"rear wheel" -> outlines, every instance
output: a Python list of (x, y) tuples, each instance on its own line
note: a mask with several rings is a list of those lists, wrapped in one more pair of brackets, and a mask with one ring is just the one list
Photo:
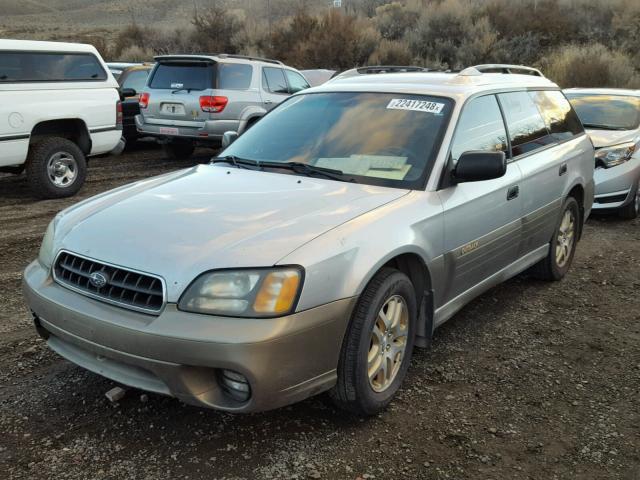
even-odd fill
[(579, 206), (575, 198), (569, 197), (563, 204), (561, 216), (558, 222), (553, 236), (549, 244), (549, 253), (544, 259), (532, 267), (531, 272), (535, 277), (543, 280), (554, 281), (562, 279), (566, 274), (570, 267), (574, 256), (580, 229), (580, 225)]
[(186, 141), (179, 141), (175, 140), (168, 143), (162, 145), (164, 151), (166, 156), (171, 159), (187, 159), (194, 153), (195, 147), (193, 143)]
[(635, 195), (631, 202), (618, 210), (618, 215), (622, 218), (631, 220), (637, 218), (640, 214), (640, 180), (635, 187)]
[(413, 350), (417, 318), (417, 305), (414, 287), (408, 277), (403, 273), (391, 268), (384, 268), (375, 275), (363, 293), (357, 305), (350, 323), (343, 344), (338, 369), (338, 382), (330, 393), (333, 400), (339, 407), (361, 415), (372, 415), (381, 411), (388, 405), (399, 388), (406, 374)]
[(66, 138), (56, 137), (46, 137), (36, 141), (30, 146), (26, 169), (29, 185), (34, 195), (41, 198), (59, 198), (71, 196), (78, 192), (86, 179), (87, 168), (85, 155), (76, 144)]

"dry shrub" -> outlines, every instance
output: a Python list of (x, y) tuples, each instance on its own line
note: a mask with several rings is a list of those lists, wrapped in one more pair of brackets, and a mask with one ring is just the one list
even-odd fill
[(126, 48), (119, 53), (118, 60), (126, 62), (143, 62), (152, 61), (154, 56), (154, 52), (150, 49), (141, 47), (137, 45), (133, 45)]
[(386, 39), (382, 39), (379, 45), (369, 58), (368, 65), (410, 65), (412, 62), (412, 57), (411, 52), (407, 44), (401, 41), (391, 41)]
[(600, 44), (593, 44), (585, 46), (571, 45), (559, 48), (550, 54), (540, 62), (540, 66), (546, 75), (564, 88), (571, 87), (607, 87), (636, 88), (640, 87), (640, 78), (636, 72), (629, 56), (623, 52), (611, 50)]

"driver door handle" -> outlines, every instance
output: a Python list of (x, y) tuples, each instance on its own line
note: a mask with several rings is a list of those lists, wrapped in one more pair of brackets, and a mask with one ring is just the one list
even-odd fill
[(517, 198), (519, 195), (519, 186), (516, 185), (509, 188), (507, 194), (507, 201)]

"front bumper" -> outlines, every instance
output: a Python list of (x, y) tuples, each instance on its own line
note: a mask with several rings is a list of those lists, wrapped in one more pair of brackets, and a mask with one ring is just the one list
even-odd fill
[(640, 179), (640, 156), (637, 156), (622, 164), (611, 168), (599, 168), (594, 171), (595, 191), (595, 195), (593, 207), (594, 210), (616, 209), (624, 206), (634, 199), (637, 185)]
[[(337, 365), (343, 337), (356, 298), (345, 299), (276, 319), (241, 319), (195, 314), (179, 311), (175, 304), (168, 304), (159, 316), (151, 316), (106, 304), (71, 291), (54, 282), (48, 270), (36, 261), (25, 269), (23, 288), (26, 300), (34, 315), (37, 329), (52, 349), (75, 364), (125, 385), (176, 397), (187, 403), (235, 412), (262, 411), (293, 403), (329, 389), (335, 384)], [(244, 375), (251, 387), (251, 396), (247, 402), (239, 402), (225, 392), (219, 381), (221, 368)]]
[[(140, 114), (135, 117), (136, 130), (141, 134), (145, 136), (152, 136), (166, 139), (179, 138), (181, 139), (186, 138), (198, 141), (207, 142), (221, 142), (224, 133), (228, 131), (239, 131), (241, 122), (237, 120), (210, 120), (200, 123), (199, 126), (181, 125), (180, 122), (172, 122), (159, 120), (158, 123), (152, 123), (146, 122), (143, 115)], [(168, 129), (173, 130), (175, 133), (167, 133)]]

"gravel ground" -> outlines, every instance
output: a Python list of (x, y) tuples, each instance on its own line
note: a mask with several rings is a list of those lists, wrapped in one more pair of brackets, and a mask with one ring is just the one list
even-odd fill
[(137, 179), (191, 165), (193, 161), (165, 161), (160, 151), (151, 148), (92, 162), (86, 187), (73, 199), (39, 202), (30, 197), (23, 178), (0, 175), (0, 387), (0, 478), (23, 479), (307, 479), (640, 479), (640, 221), (625, 222), (612, 218), (594, 218), (588, 222), (570, 274), (561, 283), (543, 283), (519, 276), (475, 300), (436, 333), (432, 348), (417, 351), (403, 389), (386, 413), (365, 421), (335, 410), (324, 395), (287, 408), (261, 414), (233, 415), (183, 405), (177, 400), (132, 390), (119, 402), (112, 405), (103, 394), (115, 384), (64, 361), (48, 350), (32, 329), (20, 289), (21, 271), (36, 255), (46, 224), (59, 210), (83, 198)]

